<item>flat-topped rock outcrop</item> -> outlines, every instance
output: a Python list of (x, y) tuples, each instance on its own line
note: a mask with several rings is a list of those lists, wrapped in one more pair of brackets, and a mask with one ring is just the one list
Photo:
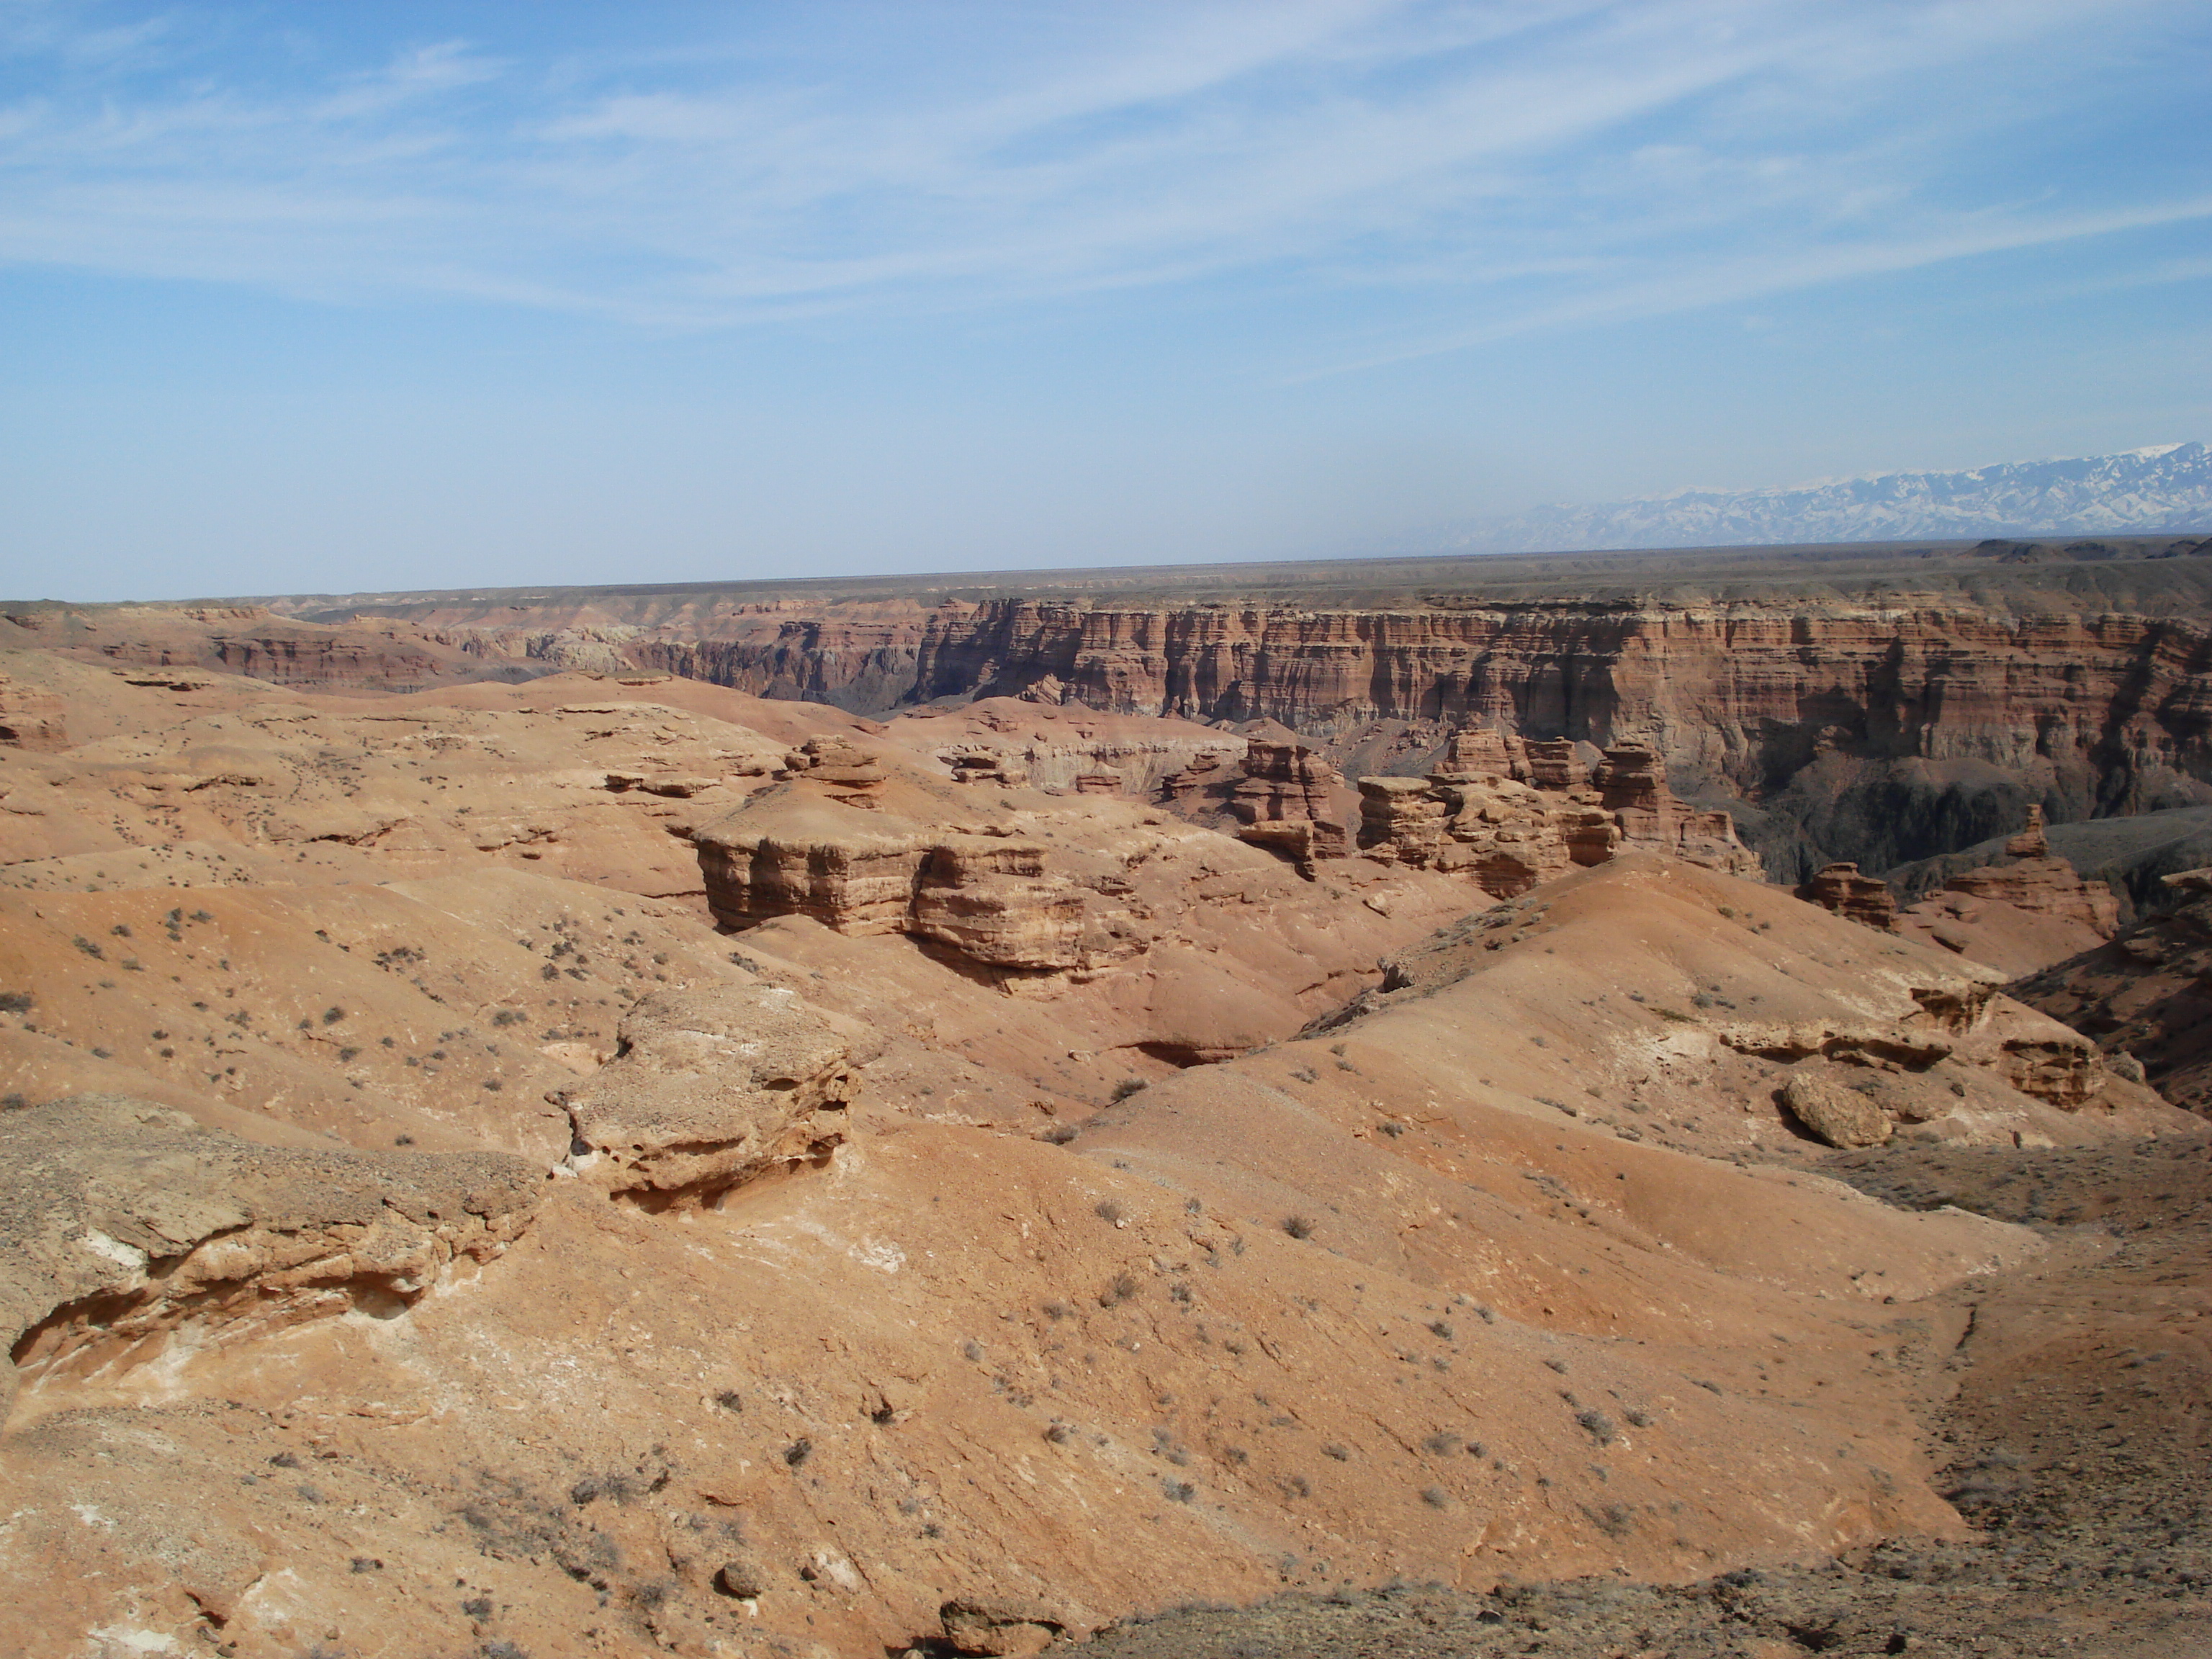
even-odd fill
[(595, 1187), (657, 1207), (676, 1203), (714, 1204), (735, 1188), (793, 1168), (823, 1162), (847, 1139), (848, 1109), (858, 1088), (857, 1064), (879, 1044), (825, 1018), (784, 988), (750, 984), (702, 991), (653, 993), (632, 1007), (621, 1022), (617, 1054), (587, 1084), (561, 1097), (574, 1130), (567, 1166)]
[(1439, 769), (1423, 778), (1381, 776), (1361, 778), (1360, 851), (1384, 860), (1467, 875), (1492, 896), (1509, 897), (1576, 869), (1603, 863), (1625, 847), (1664, 852), (1702, 866), (1756, 878), (1758, 857), (1737, 840), (1728, 813), (1693, 810), (1672, 794), (1656, 750), (1639, 745), (1616, 746), (1585, 782), (1583, 769), (1571, 744), (1532, 744), (1484, 727), (1450, 738)]

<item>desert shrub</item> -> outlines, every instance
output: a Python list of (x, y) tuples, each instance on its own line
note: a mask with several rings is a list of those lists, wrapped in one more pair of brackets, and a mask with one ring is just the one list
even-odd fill
[(358, 1047), (346, 1046), (339, 1048), (337, 1056), (343, 1064), (349, 1062), (358, 1057), (362, 1051)]
[(1610, 1444), (1617, 1434), (1617, 1425), (1602, 1412), (1591, 1408), (1577, 1412), (1576, 1422), (1601, 1444)]
[(1125, 1218), (1127, 1212), (1119, 1202), (1109, 1199), (1100, 1200), (1094, 1207), (1094, 1212), (1099, 1218), (1111, 1224), (1118, 1224)]
[(1624, 1538), (1632, 1530), (1633, 1512), (1627, 1505), (1613, 1504), (1595, 1510), (1585, 1509), (1584, 1513), (1607, 1536), (1617, 1540)]
[(1455, 1335), (1455, 1328), (1447, 1322), (1440, 1319), (1431, 1323), (1428, 1328), (1431, 1334), (1443, 1340), (1450, 1340)]
[(491, 1024), (495, 1027), (505, 1028), (522, 1023), (526, 1016), (516, 1010), (501, 1008), (494, 1014)]
[(325, 1010), (321, 1017), (322, 1024), (326, 1026), (338, 1023), (346, 1018), (345, 1011), (342, 1007), (333, 1006)]
[(1406, 1126), (1401, 1123), (1395, 1121), (1385, 1121), (1378, 1125), (1379, 1132), (1390, 1138), (1395, 1139), (1402, 1136), (1406, 1132)]
[(1349, 1462), (1351, 1456), (1349, 1450), (1341, 1444), (1335, 1443), (1328, 1443), (1322, 1447), (1323, 1455), (1334, 1461), (1341, 1462)]
[(1120, 1103), (1143, 1091), (1148, 1086), (1143, 1079), (1133, 1076), (1125, 1078), (1115, 1085), (1109, 1097), (1113, 1103)]
[(1139, 1294), (1140, 1287), (1134, 1277), (1125, 1272), (1117, 1274), (1100, 1294), (1098, 1299), (1101, 1308), (1110, 1308), (1133, 1299)]
[(85, 954), (95, 959), (104, 960), (104, 952), (101, 947), (95, 942), (79, 935), (72, 939), (73, 945)]
[(802, 1436), (785, 1449), (782, 1455), (783, 1460), (789, 1468), (797, 1468), (805, 1463), (814, 1449), (811, 1439)]
[(1553, 1358), (1546, 1359), (1542, 1362), (1547, 1368), (1560, 1375), (1566, 1375), (1569, 1368), (1563, 1360)]
[(1431, 1508), (1439, 1510), (1449, 1509), (1450, 1500), (1449, 1495), (1439, 1486), (1431, 1486), (1425, 1488), (1421, 1493), (1422, 1501)]
[(1188, 1482), (1167, 1480), (1163, 1481), (1163, 1494), (1171, 1502), (1188, 1504), (1194, 1501), (1195, 1488)]
[(1433, 1455), (1449, 1455), (1457, 1451), (1460, 1445), (1459, 1438), (1453, 1434), (1439, 1431), (1426, 1437), (1421, 1443), (1423, 1449)]
[(1315, 1229), (1315, 1224), (1311, 1219), (1302, 1215), (1291, 1215), (1284, 1218), (1280, 1224), (1284, 1231), (1294, 1239), (1304, 1240), (1311, 1237)]
[(28, 1013), (35, 1008), (35, 998), (31, 994), (20, 992), (0, 993), (0, 1012), (16, 1014)]

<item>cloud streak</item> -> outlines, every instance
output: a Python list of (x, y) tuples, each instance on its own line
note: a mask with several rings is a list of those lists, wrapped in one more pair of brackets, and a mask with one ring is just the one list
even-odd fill
[(2203, 192), (2182, 178), (2148, 177), (2117, 202), (2106, 179), (2061, 181), (2036, 195), (1994, 159), (2188, 34), (2190, 9), (2157, 0), (1864, 0), (1846, 9), (1808, 0), (1278, 0), (1264, 3), (823, 10), (842, 29), (685, 42), (633, 56), (506, 40), (389, 40), (349, 63), (334, 45), (301, 58), (144, 7), (0, 0), (0, 260), (154, 279), (193, 279), (335, 300), (420, 295), (565, 310), (660, 328), (743, 326), (824, 312), (961, 311), (1261, 275), (1324, 295), (1413, 297), (1421, 337), (1339, 354), (1351, 368), (1907, 269), (1929, 262), (2201, 218)]

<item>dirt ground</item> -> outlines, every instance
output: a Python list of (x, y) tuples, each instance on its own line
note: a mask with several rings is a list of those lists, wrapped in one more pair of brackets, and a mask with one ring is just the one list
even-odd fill
[(1974, 1529), (1966, 1542), (1897, 1538), (1828, 1563), (1735, 1572), (1696, 1584), (1658, 1586), (1603, 1580), (1502, 1585), (1486, 1595), (1406, 1584), (1370, 1592), (1285, 1595), (1250, 1608), (1194, 1607), (1104, 1632), (1090, 1645), (1098, 1659), (1354, 1659), (1354, 1656), (1544, 1654), (1574, 1659), (1790, 1659), (1796, 1654), (1987, 1656), (1991, 1659), (2175, 1659), (2212, 1653), (2212, 1526), (2207, 1526), (2212, 1440), (2212, 1140), (2170, 1139), (2094, 1150), (1899, 1149), (1835, 1155), (1823, 1170), (1902, 1208), (1955, 1206), (2038, 1227), (2054, 1248), (2033, 1267), (1963, 1284), (1925, 1304), (1925, 1333), (1892, 1356), (1922, 1382), (1927, 1434), (1946, 1471), (1942, 1489)]

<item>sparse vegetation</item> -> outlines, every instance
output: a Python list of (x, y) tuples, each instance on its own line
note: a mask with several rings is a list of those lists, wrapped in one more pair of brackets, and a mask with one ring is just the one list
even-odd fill
[(1617, 1436), (1617, 1425), (1607, 1414), (1594, 1408), (1586, 1408), (1577, 1412), (1576, 1418), (1577, 1424), (1592, 1436), (1601, 1445), (1610, 1444)]
[(1285, 1218), (1280, 1224), (1284, 1232), (1294, 1239), (1305, 1240), (1313, 1237), (1316, 1224), (1312, 1219), (1303, 1215), (1294, 1214)]

